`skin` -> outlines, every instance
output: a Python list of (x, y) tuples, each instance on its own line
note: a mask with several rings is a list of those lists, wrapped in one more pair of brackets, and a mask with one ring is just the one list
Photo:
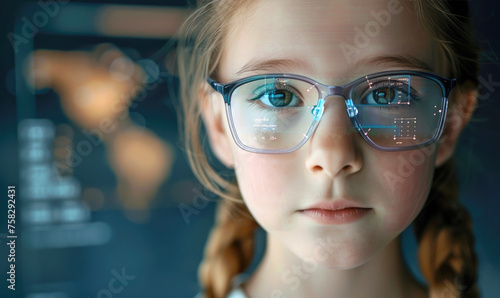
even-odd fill
[[(218, 93), (212, 92), (205, 97), (207, 108), (202, 112), (212, 148), (222, 162), (235, 169), (241, 192), (250, 212), (267, 233), (267, 246), (264, 258), (256, 271), (243, 287), (248, 297), (335, 297), (426, 297), (426, 289), (417, 283), (404, 264), (399, 244), (399, 235), (413, 220), (421, 210), (429, 193), (435, 167), (445, 162), (451, 155), (460, 131), (470, 115), (458, 112), (458, 125), (448, 125), (440, 143), (420, 150), (397, 152), (383, 152), (370, 147), (353, 128), (341, 97), (330, 97), (327, 101), (324, 115), (313, 137), (300, 149), (290, 154), (272, 155), (249, 153), (238, 148), (233, 140), (225, 117), (223, 101)], [(256, 1), (231, 28), (224, 45), (218, 72), (220, 82), (227, 83), (243, 77), (270, 72), (282, 72), (300, 74), (330, 85), (342, 85), (364, 75), (386, 70), (406, 69), (423, 70), (418, 67), (393, 63), (371, 63), (367, 60), (377, 56), (407, 56), (415, 58), (430, 66), (433, 72), (442, 76), (448, 76), (438, 47), (419, 24), (410, 5), (400, 5), (400, 12), (391, 15), (391, 21), (374, 36), (366, 47), (347, 58), (339, 45), (343, 42), (354, 45), (355, 26), (363, 30), (367, 22), (375, 20), (370, 12), (389, 9), (387, 0), (359, 1), (277, 1)], [(371, 210), (365, 216), (352, 223), (337, 225), (320, 224), (298, 212), (316, 203), (341, 199), (348, 200)], [(298, 64), (286, 69), (272, 67), (241, 73), (241, 69), (253, 61), (264, 61), (271, 59), (293, 59)], [(473, 101), (472, 91), (453, 94), (453, 100), (459, 102)]]

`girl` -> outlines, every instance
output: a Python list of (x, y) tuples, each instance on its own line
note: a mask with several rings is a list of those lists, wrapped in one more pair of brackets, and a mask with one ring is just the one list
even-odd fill
[[(220, 197), (215, 226), (211, 232), (199, 273), (205, 297), (477, 297), (476, 274), (477, 264), (470, 217), (458, 201), (457, 184), (452, 161), (454, 148), (461, 131), (471, 116), (476, 100), (479, 49), (472, 36), (467, 1), (382, 0), (362, 1), (326, 0), (307, 1), (293, 0), (215, 0), (202, 2), (182, 28), (178, 56), (185, 139), (190, 163), (200, 181)], [(428, 285), (421, 285), (410, 272), (403, 260), (400, 245), (400, 233), (414, 221), (419, 248), (419, 261)], [(266, 251), (257, 269), (241, 283), (235, 282), (252, 262), (255, 230), (260, 226), (267, 232)], [(212, 151), (225, 166), (234, 170), (234, 179), (221, 174), (204, 153), (201, 129), (203, 122)]]

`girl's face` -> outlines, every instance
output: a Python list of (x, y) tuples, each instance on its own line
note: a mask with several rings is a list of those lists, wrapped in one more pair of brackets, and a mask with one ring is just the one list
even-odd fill
[[(315, 255), (322, 248), (328, 256), (322, 257), (323, 265), (330, 268), (352, 268), (362, 264), (397, 237), (420, 212), (429, 192), (436, 160), (436, 145), (419, 150), (396, 152), (383, 152), (370, 147), (355, 130), (347, 114), (343, 98), (327, 98), (324, 115), (312, 138), (299, 150), (289, 154), (273, 155), (249, 153), (238, 148), (232, 139), (225, 119), (223, 127), (224, 141), (213, 144), (226, 164), (234, 167), (243, 197), (251, 213), (268, 234), (303, 260)], [(411, 3), (395, 0), (347, 1), (325, 1), (275, 0), (271, 1), (257, 1), (237, 19), (233, 19), (231, 29), (224, 44), (218, 79), (223, 83), (253, 75), (267, 73), (293, 73), (306, 76), (328, 85), (343, 85), (365, 75), (382, 71), (408, 69), (425, 71), (447, 76), (435, 43), (419, 24)], [(319, 203), (350, 204), (363, 209), (325, 213), (306, 210)], [(217, 98), (215, 102), (224, 120), (223, 99)]]

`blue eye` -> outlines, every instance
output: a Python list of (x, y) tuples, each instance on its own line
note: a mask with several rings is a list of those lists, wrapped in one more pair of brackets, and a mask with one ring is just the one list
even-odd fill
[(385, 88), (380, 88), (375, 90), (368, 94), (367, 98), (367, 102), (369, 103), (380, 104), (380, 105), (393, 103), (395, 100), (397, 96), (395, 91), (393, 88), (383, 87)]
[(387, 85), (383, 83), (378, 86), (374, 86), (367, 90), (363, 96), (361, 102), (362, 104), (383, 106), (386, 105), (388, 106), (393, 104), (410, 103), (410, 101), (419, 101), (421, 98), (418, 92), (412, 88), (405, 84), (405, 85), (396, 86), (394, 85), (387, 86)]
[(251, 98), (252, 102), (258, 100), (263, 104), (270, 107), (280, 108), (289, 107), (294, 107), (299, 106), (302, 102), (301, 98), (297, 94), (298, 92), (291, 87), (287, 86), (283, 86), (279, 87), (272, 85), (267, 85), (261, 87), (254, 91), (255, 97)]

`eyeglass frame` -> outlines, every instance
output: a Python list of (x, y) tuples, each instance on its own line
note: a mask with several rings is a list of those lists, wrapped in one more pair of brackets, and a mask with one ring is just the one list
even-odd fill
[[(325, 98), (332, 96), (338, 96), (343, 97), (347, 108), (347, 113), (356, 130), (367, 143), (374, 148), (382, 151), (393, 152), (409, 150), (413, 150), (429, 146), (437, 142), (442, 134), (447, 113), (449, 95), (451, 91), (457, 84), (456, 78), (450, 79), (428, 72), (408, 70), (395, 70), (374, 73), (359, 78), (347, 84), (340, 86), (322, 84), (313, 79), (301, 75), (282, 73), (274, 73), (250, 76), (245, 78), (239, 79), (226, 84), (221, 83), (214, 80), (209, 77), (207, 80), (208, 84), (217, 92), (221, 94), (225, 103), (225, 108), (230, 130), (234, 141), (242, 149), (249, 152), (265, 154), (285, 154), (293, 152), (301, 148), (313, 135), (322, 118), (324, 108)], [(352, 101), (352, 93), (353, 89), (364, 81), (390, 75), (395, 76), (414, 75), (432, 80), (440, 85), (442, 92), (442, 111), (436, 132), (430, 140), (424, 143), (416, 145), (397, 147), (385, 147), (377, 145), (362, 131), (362, 127), (357, 119), (358, 112)], [(318, 103), (311, 109), (314, 116), (313, 121), (303, 139), (296, 145), (287, 149), (270, 150), (253, 148), (242, 143), (239, 138), (234, 124), (231, 109), (231, 97), (233, 92), (240, 86), (253, 81), (267, 78), (271, 77), (283, 79), (296, 79), (313, 85), (318, 91)]]

